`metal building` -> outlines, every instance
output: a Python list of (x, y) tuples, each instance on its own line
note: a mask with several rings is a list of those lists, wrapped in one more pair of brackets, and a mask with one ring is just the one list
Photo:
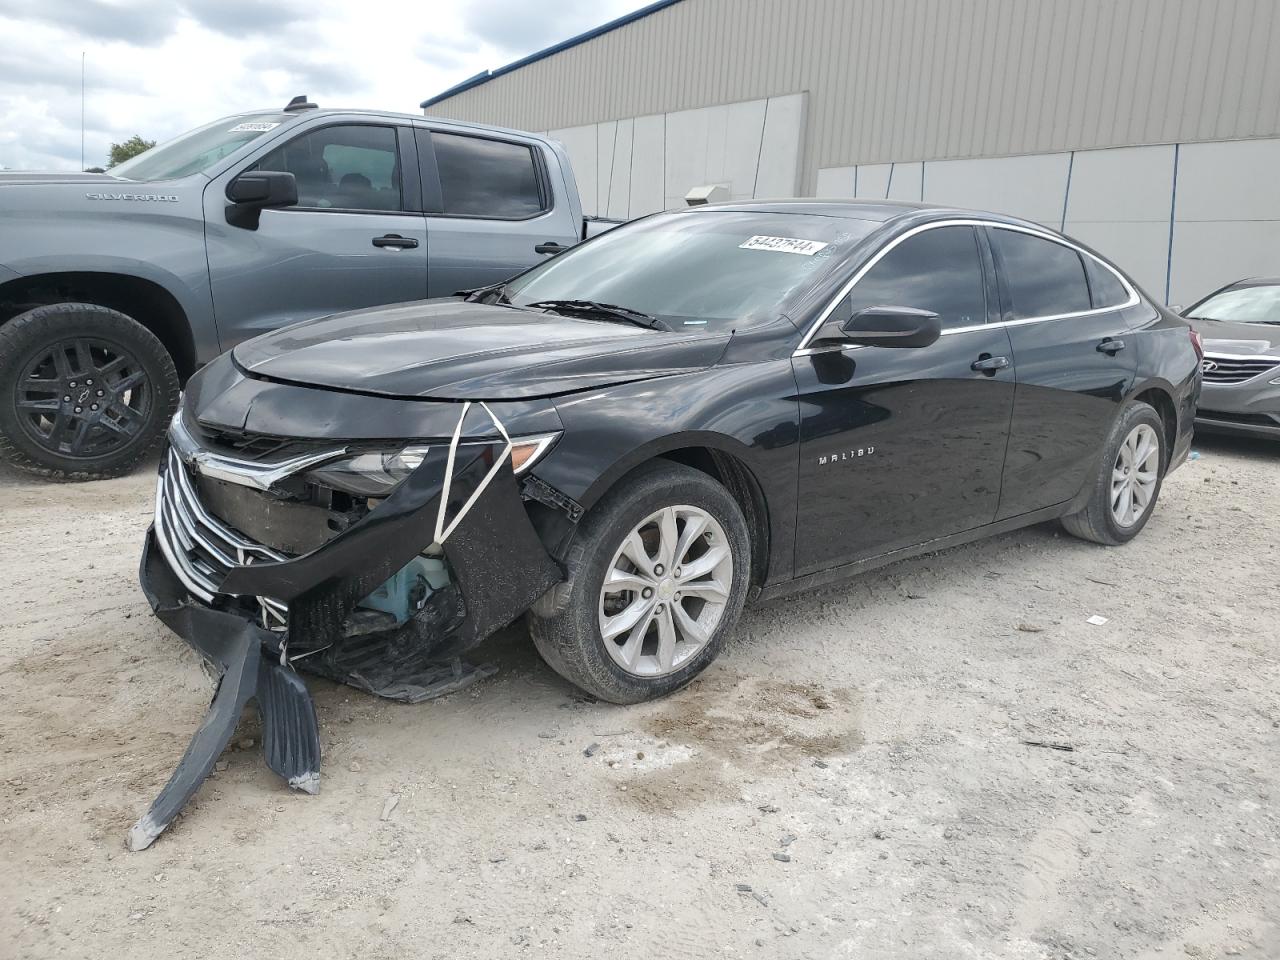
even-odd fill
[(505, 67), (479, 75), (421, 104), (427, 114), (548, 132), (570, 151), (587, 211), (628, 218), (682, 204), (686, 192), (698, 185), (723, 183), (733, 198), (793, 195), (887, 197), (995, 209), (1060, 228), (1114, 257), (1155, 297), (1182, 304), (1240, 276), (1280, 272), (1280, 0), (664, 0)]

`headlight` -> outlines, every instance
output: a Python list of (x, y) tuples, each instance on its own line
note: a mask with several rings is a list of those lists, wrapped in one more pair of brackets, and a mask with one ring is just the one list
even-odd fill
[[(379, 498), (387, 496), (393, 489), (422, 463), (431, 446), (411, 443), (398, 450), (363, 452), (318, 466), (308, 471), (307, 478), (318, 484), (359, 496)], [(512, 439), (511, 463), (516, 476), (524, 473), (546, 454), (560, 434), (554, 433)], [(485, 445), (497, 445), (493, 442), (484, 441)], [(460, 446), (474, 445), (464, 441)]]
[(384, 497), (421, 464), (429, 449), (427, 445), (409, 445), (399, 450), (363, 452), (318, 466), (308, 472), (307, 478), (319, 484), (359, 496)]

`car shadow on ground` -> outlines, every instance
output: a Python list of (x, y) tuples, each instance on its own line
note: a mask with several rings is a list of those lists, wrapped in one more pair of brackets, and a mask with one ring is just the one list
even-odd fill
[(1198, 453), (1203, 457), (1209, 457), (1215, 454), (1228, 454), (1247, 457), (1262, 461), (1274, 462), (1280, 468), (1280, 440), (1260, 437), (1248, 437), (1214, 433), (1196, 432), (1193, 442), (1193, 452)]

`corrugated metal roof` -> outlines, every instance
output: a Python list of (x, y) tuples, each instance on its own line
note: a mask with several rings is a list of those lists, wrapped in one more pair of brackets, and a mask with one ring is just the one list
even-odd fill
[(603, 35), (677, 3), (682, 0), (658, 0), (647, 6), (602, 25), (536, 52), (492, 71), (483, 71), (421, 103), (423, 109), (498, 77)]

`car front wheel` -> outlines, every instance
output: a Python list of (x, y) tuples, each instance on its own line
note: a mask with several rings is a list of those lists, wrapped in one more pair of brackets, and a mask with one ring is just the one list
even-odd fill
[(530, 629), (537, 648), (548, 664), (565, 678), (598, 698), (617, 703), (635, 703), (665, 695), (688, 683), (714, 659), (741, 612), (749, 579), (749, 536), (741, 509), (725, 488), (708, 475), (680, 464), (661, 462), (643, 467), (604, 497), (581, 523), (566, 562), (567, 580), (539, 602), (530, 614)]

